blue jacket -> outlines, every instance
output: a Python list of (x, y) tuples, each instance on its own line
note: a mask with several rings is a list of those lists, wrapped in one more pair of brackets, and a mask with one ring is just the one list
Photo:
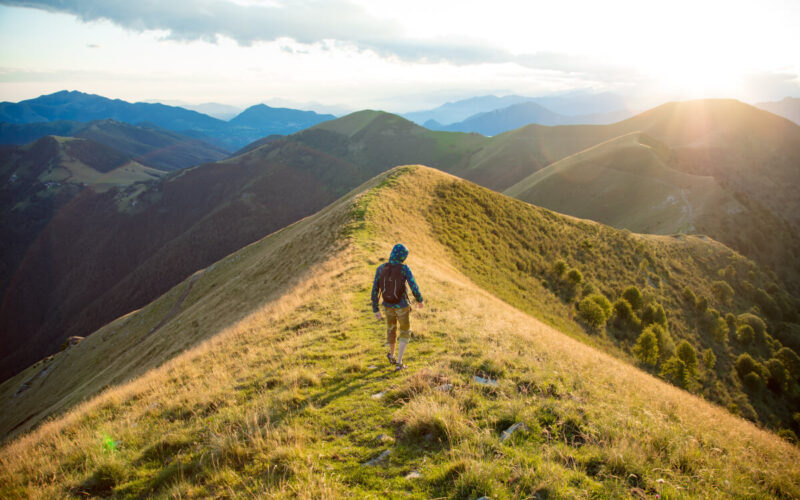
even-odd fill
[[(379, 312), (379, 297), (380, 291), (379, 280), (383, 269), (387, 264), (381, 264), (377, 269), (374, 277), (372, 291), (371, 295), (373, 312)], [(417, 284), (410, 269), (407, 265), (402, 265), (402, 274), (409, 286), (417, 302), (423, 302), (423, 298), (420, 292)], [(393, 247), (388, 264), (394, 264), (403, 263), (409, 252), (402, 244), (398, 244)], [(399, 308), (408, 307), (409, 303), (407, 293), (404, 289), (403, 298), (398, 304), (388, 304), (384, 302), (385, 307)]]

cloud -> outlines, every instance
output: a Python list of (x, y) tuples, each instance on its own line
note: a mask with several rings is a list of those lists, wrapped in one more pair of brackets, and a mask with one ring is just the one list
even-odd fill
[(333, 40), (363, 51), (372, 51), (380, 56), (404, 61), (433, 63), (446, 62), (458, 65), (496, 63), (514, 63), (531, 68), (565, 71), (590, 71), (598, 76), (608, 70), (554, 53), (518, 55), (485, 40), (465, 37), (413, 38), (406, 36), (397, 21), (372, 16), (362, 7), (348, 0), (278, 0), (268, 3), (238, 2), (220, 0), (0, 0), (1, 5), (33, 8), (53, 12), (70, 14), (85, 22), (106, 20), (131, 31), (161, 30), (168, 33), (167, 38), (184, 41), (202, 40), (214, 43), (221, 36), (235, 40), (240, 45), (247, 46), (260, 41), (272, 41), (288, 38), (307, 45)]
[(101, 48), (101, 45), (92, 43), (90, 44), (86, 44), (87, 48), (93, 48), (93, 49), (97, 48)]

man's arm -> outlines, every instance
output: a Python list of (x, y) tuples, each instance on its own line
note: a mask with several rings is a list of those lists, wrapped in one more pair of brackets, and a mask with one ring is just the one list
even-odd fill
[(373, 285), (371, 295), (373, 313), (379, 313), (379, 307), (378, 307), (380, 287), (379, 286), (379, 280), (383, 264), (376, 269), (375, 278), (374, 276)]
[(418, 286), (410, 269), (406, 264), (403, 269), (405, 273), (407, 281), (415, 298), (418, 303), (423, 303), (423, 298), (421, 294)]

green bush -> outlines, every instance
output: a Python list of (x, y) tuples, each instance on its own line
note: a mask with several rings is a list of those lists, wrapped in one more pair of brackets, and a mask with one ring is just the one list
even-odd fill
[(785, 387), (787, 379), (787, 371), (783, 364), (780, 360), (774, 358), (767, 361), (766, 366), (767, 370), (769, 373), (767, 380), (768, 387), (774, 392), (779, 393), (783, 391)]
[(657, 364), (659, 357), (658, 339), (651, 328), (642, 332), (633, 348), (633, 352), (636, 358), (643, 364), (647, 366), (653, 367)]
[(747, 346), (753, 343), (754, 337), (754, 332), (752, 326), (745, 324), (740, 326), (737, 330), (737, 340), (743, 345)]
[(633, 310), (631, 306), (625, 298), (619, 298), (614, 303), (612, 307), (613, 322), (616, 327), (629, 333), (638, 331), (641, 326), (641, 321)]
[(635, 286), (630, 286), (623, 291), (622, 296), (630, 305), (634, 310), (640, 310), (643, 305), (643, 297), (641, 291)]
[(686, 339), (680, 341), (676, 349), (676, 356), (683, 361), (690, 375), (696, 374), (697, 366), (697, 357), (695, 349)]
[(755, 360), (747, 353), (743, 353), (737, 357), (735, 364), (736, 371), (740, 379), (744, 382), (749, 372), (757, 375), (760, 379), (768, 377), (769, 373), (767, 369), (761, 364)]
[(683, 288), (682, 294), (684, 299), (691, 307), (695, 307), (696, 301), (697, 300), (694, 292), (687, 286)]
[(716, 356), (711, 348), (708, 348), (703, 351), (702, 355), (703, 363), (706, 369), (713, 370), (715, 366), (716, 362)]
[(707, 310), (708, 306), (708, 302), (707, 298), (703, 296), (699, 296), (696, 301), (695, 303), (695, 307), (696, 309), (699, 313), (703, 313)]
[(602, 308), (604, 312), (605, 320), (611, 317), (612, 311), (612, 306), (608, 299), (603, 295), (599, 293), (595, 293), (588, 296), (587, 298), (595, 302)]
[(658, 343), (658, 351), (661, 359), (665, 359), (673, 354), (675, 347), (671, 336), (667, 330), (660, 325), (654, 324), (645, 328), (643, 332), (650, 331), (656, 336)]
[(763, 338), (766, 331), (766, 324), (761, 318), (754, 314), (750, 313), (746, 313), (738, 315), (737, 322), (740, 325), (749, 325), (752, 329), (754, 333), (756, 338)]
[(656, 302), (651, 302), (644, 307), (641, 318), (642, 324), (645, 327), (651, 324), (658, 324), (667, 329), (667, 319), (665, 311), (662, 305)]
[(714, 293), (721, 302), (726, 304), (730, 302), (734, 295), (734, 291), (732, 287), (725, 281), (714, 281), (712, 284), (712, 289)]
[(567, 279), (568, 283), (572, 286), (576, 286), (583, 281), (583, 275), (578, 269), (572, 268), (567, 273)]
[(690, 381), (689, 371), (686, 366), (683, 360), (682, 360), (677, 357), (673, 356), (663, 365), (660, 375), (674, 384), (682, 388), (687, 388)]
[(606, 318), (605, 312), (601, 306), (595, 301), (588, 297), (579, 302), (578, 309), (581, 317), (591, 328), (598, 329), (605, 324)]
[(774, 356), (781, 361), (792, 377), (796, 379), (800, 379), (800, 357), (791, 349), (787, 347), (781, 347)]
[(556, 276), (560, 278), (566, 272), (567, 266), (566, 262), (563, 260), (557, 260), (553, 265), (553, 272)]
[(753, 372), (748, 372), (743, 378), (743, 382), (745, 386), (751, 389), (755, 390), (760, 389), (762, 383), (762, 379), (757, 373)]

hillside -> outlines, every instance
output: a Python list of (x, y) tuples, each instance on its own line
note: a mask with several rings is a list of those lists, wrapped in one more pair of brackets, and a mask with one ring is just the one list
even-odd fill
[[(7, 146), (0, 149), (0, 248), (0, 294), (5, 291), (30, 246), (55, 215), (78, 198), (100, 196), (110, 190), (123, 189), (160, 178), (164, 172), (140, 164), (127, 155), (89, 139), (46, 137), (25, 146)], [(4, 356), (11, 344), (6, 344), (2, 350)], [(10, 341), (5, 332), (2, 336), (4, 342)]]
[[(800, 140), (800, 126), (735, 101), (674, 103), (614, 125), (549, 127), (533, 125), (491, 138), (470, 134), (429, 131), (390, 113), (363, 111), (323, 123), (285, 138), (272, 141), (223, 162), (190, 169), (142, 190), (87, 196), (60, 214), (28, 251), (24, 264), (16, 271), (15, 286), (7, 292), (0, 313), (0, 331), (10, 352), (0, 359), (0, 380), (55, 350), (70, 335), (83, 336), (125, 312), (142, 306), (198, 270), (223, 256), (321, 208), (368, 179), (398, 164), (424, 163), (496, 190), (503, 190), (553, 162), (624, 133), (646, 129), (673, 142), (678, 170), (699, 175), (708, 168), (717, 183), (732, 192), (752, 178), (752, 186), (767, 185), (773, 192), (770, 198), (762, 191), (751, 207), (766, 206), (767, 198), (797, 203), (792, 191), (797, 172), (789, 167)], [(793, 229), (765, 239), (743, 241), (737, 248), (752, 258), (770, 264), (773, 250), (798, 253), (791, 245)], [(790, 284), (798, 282), (798, 259), (784, 259), (780, 262), (789, 268), (775, 279)], [(735, 154), (741, 154), (725, 165), (731, 169), (717, 173), (713, 166)], [(765, 212), (765, 218), (794, 217), (783, 210)], [(772, 127), (772, 132), (750, 130), (746, 127)], [(751, 143), (742, 136), (750, 133), (761, 142)], [(106, 262), (104, 267), (93, 266), (92, 262)], [(686, 128), (688, 136), (675, 132)], [(727, 183), (729, 176), (742, 176)], [(797, 144), (788, 139), (798, 136)], [(757, 168), (746, 167), (756, 161)]]
[[(631, 235), (528, 206), (428, 168), (399, 169), (373, 180), (329, 208), (241, 250), (195, 276), (149, 306), (121, 318), (81, 342), (0, 386), (4, 406), (25, 383), (14, 404), (31, 418), (17, 427), (17, 433), (41, 418), (35, 398), (56, 411), (69, 408), (72, 390), (88, 395), (112, 382), (113, 387), (0, 449), (0, 494), (5, 497), (89, 495), (152, 496), (362, 497), (366, 496), (492, 498), (601, 496), (606, 497), (795, 497), (800, 494), (800, 453), (797, 448), (731, 414), (554, 329), (496, 296), (501, 290), (475, 277), (481, 273), (447, 234), (460, 235), (463, 225), (479, 229), (486, 244), (518, 244), (489, 236), (521, 222), (544, 237), (558, 227), (602, 241), (605, 234), (620, 237), (622, 255), (648, 255), (656, 267), (663, 252), (679, 255), (697, 247), (698, 255), (714, 255), (680, 277), (700, 284), (714, 259), (741, 259), (717, 244), (695, 239), (677, 240)], [(409, 260), (426, 298), (426, 309), (414, 312), (408, 372), (388, 373), (383, 360), (381, 326), (372, 319), (368, 304), (371, 275), (396, 240), (411, 248)], [(485, 272), (493, 273), (505, 254), (487, 253)], [(501, 433), (517, 422), (525, 425), (506, 439)], [(483, 386), (475, 377), (488, 377), (497, 381)], [(174, 354), (174, 358), (154, 370), (146, 370)], [(3, 430), (12, 424), (3, 413)]]
[(90, 139), (115, 149), (130, 156), (140, 163), (160, 170), (169, 171), (178, 170), (209, 162), (222, 160), (228, 156), (228, 151), (209, 143), (177, 133), (151, 127), (135, 126), (111, 120), (103, 120), (89, 123), (73, 134), (76, 137)]
[[(563, 213), (642, 233), (659, 234), (705, 234), (732, 247), (760, 257), (761, 261), (774, 269), (794, 273), (800, 245), (796, 232), (779, 218), (750, 201), (726, 190), (713, 177), (691, 174), (677, 170), (676, 152), (645, 134), (633, 133), (616, 138), (560, 160), (533, 174), (508, 189), (504, 193), (527, 202)], [(753, 250), (756, 242), (770, 240), (775, 243)], [(775, 242), (775, 234), (781, 237)]]

